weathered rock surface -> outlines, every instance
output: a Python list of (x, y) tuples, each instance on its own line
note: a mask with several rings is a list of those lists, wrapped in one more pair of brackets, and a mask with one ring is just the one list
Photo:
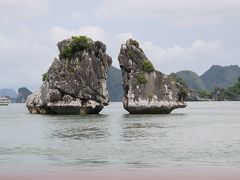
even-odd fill
[(184, 99), (186, 101), (201, 101), (201, 98), (199, 97), (199, 93), (195, 92), (197, 91), (189, 90), (187, 94)]
[(111, 57), (106, 52), (106, 47), (102, 42), (98, 41), (95, 42), (84, 36), (79, 36), (64, 40), (58, 43), (58, 47), (60, 52), (59, 59), (55, 58), (47, 73), (43, 74), (43, 83), (39, 91), (36, 92), (28, 97), (26, 105), (28, 109), (31, 113), (50, 114), (98, 114), (105, 106), (109, 104), (109, 97), (106, 85), (107, 73), (112, 62)]
[(27, 99), (28, 96), (32, 94), (32, 92), (28, 89), (25, 87), (20, 88), (18, 90), (18, 94), (16, 99), (16, 103), (25, 103)]
[(121, 46), (120, 54), (118, 58), (121, 70), (122, 70), (123, 82), (124, 94), (123, 103), (124, 107), (129, 113), (136, 114), (168, 114), (173, 110), (177, 108), (182, 108), (186, 106), (183, 100), (185, 94), (182, 90), (182, 86), (173, 79), (172, 77), (155, 70), (151, 62), (147, 58), (143, 51), (139, 46), (138, 42), (131, 39)]

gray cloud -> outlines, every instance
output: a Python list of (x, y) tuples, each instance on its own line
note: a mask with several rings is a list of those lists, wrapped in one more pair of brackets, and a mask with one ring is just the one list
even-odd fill
[(140, 20), (143, 19), (147, 19), (151, 18), (156, 20), (161, 19), (162, 21), (166, 21), (172, 24), (179, 26), (195, 26), (219, 23), (234, 17), (237, 20), (240, 14), (240, 2), (237, 0), (231, 0), (227, 1), (223, 0), (193, 0), (195, 1), (187, 0), (173, 0), (169, 1), (163, 0), (148, 0), (150, 1), (142, 0), (120, 0), (122, 1), (114, 0), (104, 0), (100, 7), (96, 10), (96, 17), (111, 19), (123, 19), (127, 18)]
[(166, 73), (186, 69), (194, 70), (200, 74), (214, 64), (226, 65), (233, 64), (239, 64), (240, 52), (239, 42), (240, 38), (239, 34), (240, 28), (239, 18), (240, 12), (240, 2), (236, 0), (222, 1), (224, 0), (174, 0), (170, 1), (160, 0), (121, 0), (82, 1), (74, 0), (70, 1), (58, 0), (0, 0), (0, 88), (17, 88), (21, 86), (26, 86), (33, 90), (38, 88), (41, 83), (41, 75), (47, 70), (53, 59), (58, 53), (56, 43), (62, 39), (74, 35), (81, 35), (85, 34), (96, 40), (103, 40), (107, 45), (109, 54), (113, 57), (114, 61), (113, 65), (118, 66), (117, 58), (121, 44), (129, 38), (133, 37), (139, 40), (148, 57), (152, 60), (155, 66), (162, 71)]

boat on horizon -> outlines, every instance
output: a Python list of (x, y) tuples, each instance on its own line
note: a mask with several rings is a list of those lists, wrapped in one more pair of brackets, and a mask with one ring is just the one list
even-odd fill
[(8, 105), (11, 101), (12, 100), (8, 97), (4, 96), (5, 97), (0, 97), (0, 106), (8, 106)]

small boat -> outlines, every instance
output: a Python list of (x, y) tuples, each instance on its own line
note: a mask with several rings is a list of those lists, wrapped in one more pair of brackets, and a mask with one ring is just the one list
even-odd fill
[(0, 97), (0, 106), (7, 106), (11, 101), (8, 97)]

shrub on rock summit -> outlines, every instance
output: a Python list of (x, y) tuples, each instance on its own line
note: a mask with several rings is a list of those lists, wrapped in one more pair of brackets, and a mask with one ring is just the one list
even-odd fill
[(136, 40), (130, 39), (129, 40), (129, 44), (135, 46), (137, 48), (139, 48), (139, 44)]
[(93, 43), (92, 39), (91, 39), (86, 36), (72, 36), (70, 40), (70, 43), (65, 45), (60, 52), (59, 57), (62, 58), (71, 58), (72, 55), (77, 52), (80, 51), (88, 50), (91, 46), (92, 42)]

